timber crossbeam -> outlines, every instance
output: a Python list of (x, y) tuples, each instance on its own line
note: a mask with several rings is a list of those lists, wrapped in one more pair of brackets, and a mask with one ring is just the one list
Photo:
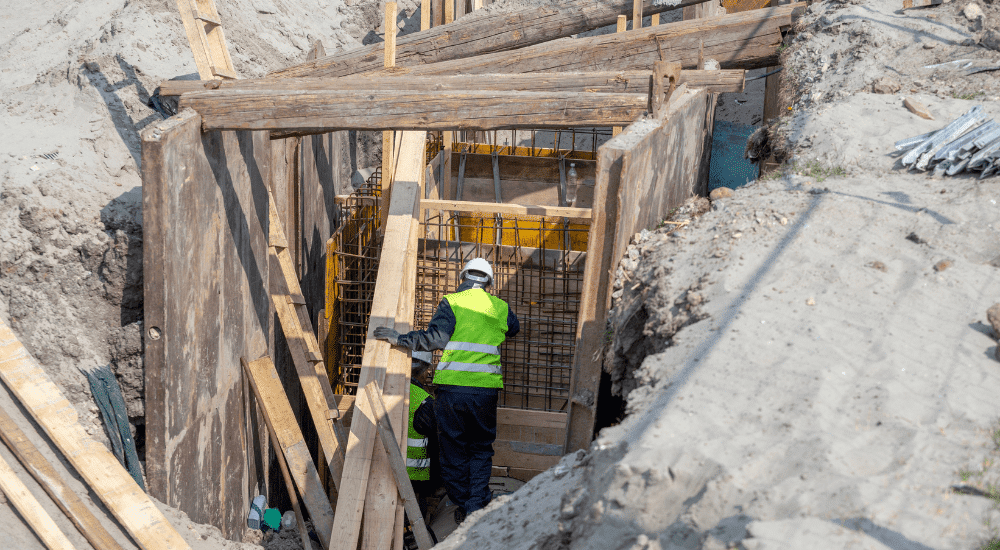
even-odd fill
[(202, 116), (203, 130), (303, 130), (318, 133), (347, 129), (368, 130), (481, 130), (523, 128), (558, 128), (627, 125), (647, 113), (648, 94), (605, 94), (574, 92), (551, 93), (541, 92), (401, 92), (375, 91), (239, 91), (217, 90), (182, 95), (180, 109), (191, 108)]
[[(651, 73), (647, 71), (603, 71), (605, 72), (418, 76), (407, 75), (393, 76), (391, 72), (369, 75), (357, 75), (334, 78), (312, 78), (221, 80), (171, 80), (162, 82), (159, 87), (160, 96), (180, 96), (186, 93), (216, 90), (340, 91), (375, 90), (388, 91), (467, 91), (480, 90), (542, 92), (643, 93), (648, 93)], [(743, 92), (745, 80), (745, 70), (682, 70), (679, 82), (688, 84), (690, 88), (704, 88), (713, 93)]]
[[(619, 14), (631, 13), (633, 0), (563, 0), (541, 7), (535, 7), (508, 13), (474, 13), (455, 21), (400, 38), (396, 41), (395, 62), (396, 66), (412, 66), (458, 59), (495, 52), (506, 51), (551, 41), (613, 24)], [(271, 77), (340, 76), (378, 70), (383, 67), (384, 44), (380, 43), (335, 54), (271, 73)], [(657, 4), (647, 2), (643, 9), (647, 15), (679, 9), (697, 2), (686, 2), (674, 5)]]

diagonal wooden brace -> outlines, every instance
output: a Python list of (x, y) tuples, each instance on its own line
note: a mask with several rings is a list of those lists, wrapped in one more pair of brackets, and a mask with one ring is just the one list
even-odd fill
[(415, 536), (418, 546), (422, 550), (428, 550), (434, 545), (428, 532), (418, 505), (415, 494), (408, 476), (405, 463), (392, 428), (376, 382), (372, 380), (364, 389), (376, 419), (379, 436), (388, 456), (394, 479)]

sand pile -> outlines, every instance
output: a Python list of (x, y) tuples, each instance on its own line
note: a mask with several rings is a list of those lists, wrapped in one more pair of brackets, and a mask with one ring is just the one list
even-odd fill
[[(110, 363), (121, 381), (140, 451), (143, 442), (142, 301), (142, 222), (139, 131), (163, 117), (147, 104), (160, 81), (173, 78), (197, 78), (197, 69), (174, 0), (59, 0), (32, 5), (28, 10), (5, 9), (0, 17), (0, 172), (0, 315), (61, 387), (94, 437), (107, 441), (82, 369)], [(327, 52), (358, 46), (363, 39), (373, 40), (383, 16), (377, 3), (310, 0), (228, 0), (217, 2), (235, 67), (242, 77), (255, 77), (303, 60), (315, 41), (321, 40)], [(40, 544), (9, 507), (3, 506), (5, 532), (23, 548)], [(400, 26), (411, 25), (415, 2), (401, 2)], [(220, 547), (220, 537), (199, 531), (193, 540), (207, 539), (201, 547)], [(190, 526), (177, 529), (186, 535), (204, 527)], [(22, 414), (15, 406), (7, 411), (16, 418)], [(370, 150), (355, 157), (368, 162)]]
[[(1000, 299), (1000, 179), (936, 179), (900, 170), (892, 142), (938, 128), (981, 102), (993, 117), (1000, 113), (997, 102), (962, 99), (964, 81), (923, 72), (927, 56), (963, 56), (985, 65), (996, 59), (993, 50), (966, 42), (978, 32), (950, 22), (963, 6), (942, 5), (935, 22), (932, 9), (899, 12), (897, 1), (816, 3), (788, 55), (790, 82), (800, 96), (784, 128), (792, 162), (783, 176), (766, 179), (709, 204), (691, 202), (674, 221), (690, 220), (687, 225), (642, 233), (620, 264), (611, 318), (615, 334), (604, 364), (627, 399), (627, 418), (602, 432), (589, 450), (570, 456), (514, 494), (473, 515), (442, 547), (691, 549), (746, 548), (978, 549), (997, 535), (1000, 506), (989, 494), (1000, 486), (1000, 412), (996, 397), (1000, 384), (997, 344), (985, 312)], [(870, 94), (872, 81), (891, 72), (917, 91)], [(823, 56), (866, 48), (845, 69), (821, 70)], [(920, 119), (902, 107), (905, 92), (930, 106), (936, 121)], [(925, 49), (921, 41), (932, 29), (941, 42)], [(839, 21), (841, 36), (813, 27)]]
[[(101, 435), (85, 378), (77, 368), (112, 363), (123, 385), (133, 422), (142, 425), (142, 228), (139, 130), (163, 117), (147, 104), (160, 81), (173, 78), (197, 78), (193, 58), (174, 2), (167, 0), (76, 2), (47, 2), (30, 10), (12, 10), (0, 19), (0, 35), (5, 37), (0, 50), (0, 127), (0, 159), (0, 313)], [(327, 51), (356, 46), (382, 21), (378, 6), (367, 2), (350, 7), (340, 2), (264, 0), (218, 2), (235, 68), (243, 77), (254, 77), (303, 60), (314, 42), (321, 39)], [(413, 5), (400, 18), (401, 25), (412, 19)]]

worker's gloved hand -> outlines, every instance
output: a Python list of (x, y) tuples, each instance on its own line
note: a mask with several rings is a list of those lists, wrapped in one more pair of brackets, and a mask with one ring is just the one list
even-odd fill
[(394, 329), (387, 327), (375, 327), (374, 334), (375, 338), (388, 341), (392, 345), (397, 345), (400, 334)]

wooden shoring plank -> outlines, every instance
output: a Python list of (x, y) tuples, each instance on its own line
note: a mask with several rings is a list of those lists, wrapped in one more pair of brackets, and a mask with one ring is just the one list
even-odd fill
[(15, 472), (4, 459), (0, 456), (0, 493), (5, 495), (33, 531), (43, 542), (49, 550), (74, 550), (74, 547), (22, 481), (17, 476)]
[[(401, 548), (403, 528), (402, 521), (402, 506), (397, 501), (388, 457), (380, 446), (375, 446), (365, 503), (361, 550), (381, 550), (390, 546)], [(387, 356), (385, 377), (382, 392), (390, 413), (392, 426), (400, 436), (406, 432), (407, 404), (409, 393), (410, 355), (397, 348), (390, 348)], [(415, 301), (416, 259), (418, 227), (412, 227), (409, 233), (402, 273), (412, 273), (412, 276), (404, 276), (395, 316), (395, 329), (402, 333), (412, 329)], [(417, 197), (423, 197), (423, 160), (425, 152), (426, 133), (422, 132), (400, 133), (399, 148), (396, 157), (402, 165), (395, 167), (401, 181), (416, 181), (418, 186)], [(419, 225), (418, 210), (414, 210), (415, 216), (410, 220), (410, 224)], [(406, 440), (400, 440), (398, 444), (402, 450)], [(387, 525), (395, 525), (391, 530)]]
[(446, 210), (460, 212), (474, 212), (540, 216), (565, 217), (577, 219), (588, 220), (592, 218), (592, 208), (585, 208), (550, 206), (522, 205), (506, 203), (494, 203), (450, 200), (421, 200), (421, 210)]
[(53, 383), (4, 322), (0, 319), (0, 377), (68, 460), (140, 547), (146, 550), (173, 549), (190, 549), (187, 544), (106, 447), (92, 439), (79, 423), (76, 411), (65, 398), (59, 388)]
[(265, 356), (251, 362), (242, 361), (243, 367), (257, 400), (270, 433), (274, 436), (276, 447), (275, 451), (282, 454), (295, 487), (288, 487), (290, 492), (297, 488), (300, 493), (323, 545), (326, 549), (330, 547), (329, 537), (334, 517), (333, 510), (291, 407), (285, 393), (279, 376), (270, 357)]
[(633, 0), (633, 30), (641, 29), (643, 25), (643, 4), (642, 0)]
[(413, 530), (418, 546), (422, 550), (429, 550), (434, 544), (428, 532), (418, 505), (414, 491), (410, 482), (403, 456), (399, 449), (398, 440), (393, 430), (375, 383), (371, 382), (364, 389), (377, 420), (379, 434), (383, 447), (387, 453), (395, 482), (413, 526)]
[[(453, 0), (445, 0), (439, 4), (443, 10), (443, 26), (436, 13), (434, 27), (424, 32), (410, 34), (397, 40), (396, 66), (406, 67), (459, 59), (495, 52), (507, 51), (543, 43), (613, 24), (618, 15), (630, 13), (634, 0), (589, 0), (585, 3), (574, 0), (563, 0), (539, 7), (531, 7), (508, 13), (495, 13), (463, 17), (456, 21)], [(269, 74), (274, 77), (339, 76), (362, 73), (382, 69), (384, 44), (379, 43), (331, 55), (324, 58), (279, 70)], [(643, 9), (647, 14), (679, 9), (684, 5), (656, 5), (648, 0)]]
[(792, 24), (805, 9), (805, 1), (783, 6), (656, 26), (625, 32), (540, 44), (508, 52), (501, 52), (401, 69), (412, 75), (560, 72), (621, 70), (651, 70), (655, 61), (681, 62), (683, 68), (696, 69), (699, 43), (704, 40), (704, 56), (718, 60), (723, 68), (752, 69), (776, 64), (778, 48), (782, 40), (781, 29)]
[(181, 108), (192, 108), (201, 115), (204, 131), (226, 129), (313, 130), (332, 131), (336, 129), (377, 130), (391, 129), (416, 130), (485, 130), (503, 128), (559, 128), (605, 126), (630, 123), (646, 113), (648, 96), (637, 94), (606, 94), (567, 92), (558, 93), (536, 92), (402, 92), (374, 91), (322, 91), (300, 92), (236, 91), (218, 90), (182, 95)]
[(421, 18), (420, 25), (420, 30), (424, 31), (428, 30), (431, 26), (431, 0), (421, 0), (420, 5)]
[(72, 489), (68, 487), (62, 478), (6, 412), (0, 407), (0, 437), (26, 470), (39, 484), (96, 550), (113, 550), (119, 548), (118, 544)]
[[(375, 339), (372, 332), (379, 326), (397, 327), (396, 318), (401, 297), (404, 293), (404, 279), (415, 278), (415, 261), (411, 272), (407, 272), (407, 253), (416, 254), (416, 250), (408, 251), (412, 233), (419, 227), (412, 221), (419, 220), (419, 174), (423, 172), (425, 132), (403, 132), (404, 151), (416, 150), (419, 154), (401, 154), (397, 164), (397, 177), (389, 203), (379, 267), (372, 303), (369, 326), (359, 377), (359, 387), (363, 387), (373, 380), (384, 386), (390, 357), (396, 353), (408, 358), (408, 353), (398, 349), (392, 350), (388, 342)], [(358, 542), (372, 464), (376, 431), (371, 407), (365, 399), (357, 399), (355, 403), (336, 515), (331, 538), (341, 550), (355, 550)], [(381, 524), (382, 529), (390, 528), (388, 524)]]
[[(328, 91), (332, 90), (405, 91), (449, 91), (494, 90), (498, 91), (624, 93), (648, 94), (651, 71), (602, 71), (596, 72), (494, 74), (422, 76), (384, 74), (360, 75), (332, 78), (250, 79), (228, 81), (174, 80), (161, 82), (159, 90), (161, 96), (177, 96), (187, 93), (213, 90)], [(682, 70), (680, 83), (688, 83), (690, 87), (703, 87), (718, 93), (743, 91), (745, 70)]]
[(324, 460), (337, 491), (343, 470), (344, 451), (341, 441), (342, 435), (337, 433), (336, 427), (339, 417), (331, 422), (329, 411), (336, 408), (336, 402), (329, 381), (319, 344), (312, 329), (306, 306), (290, 303), (289, 297), (293, 295), (302, 296), (301, 290), (273, 197), (269, 195), (269, 239), (271, 268), (281, 276), (275, 278), (271, 298), (290, 352), (317, 435)]

